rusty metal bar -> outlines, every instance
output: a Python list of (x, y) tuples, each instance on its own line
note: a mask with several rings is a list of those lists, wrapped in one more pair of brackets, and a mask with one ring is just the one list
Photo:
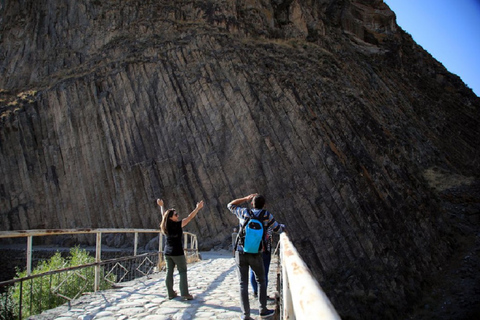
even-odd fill
[[(0, 238), (14, 238), (27, 237), (27, 263), (26, 268), (27, 272), (27, 276), (29, 276), (31, 272), (33, 245), (33, 236), (47, 236), (69, 234), (96, 234), (97, 239), (96, 242), (96, 251), (95, 256), (97, 262), (101, 261), (101, 235), (104, 233), (135, 233), (134, 256), (137, 252), (138, 240), (138, 233), (159, 233), (159, 264), (163, 257), (162, 251), (163, 245), (163, 237), (159, 229), (123, 229), (100, 228), (96, 229), (63, 229), (33, 230), (1, 231), (0, 232)], [(184, 232), (185, 238), (184, 246), (186, 251), (195, 251), (196, 258), (198, 258), (198, 240), (195, 234), (188, 232)], [(191, 246), (189, 250), (188, 246), (188, 239), (191, 238)], [(98, 284), (96, 279), (96, 284)]]
[(104, 233), (133, 233), (137, 232), (142, 233), (156, 233), (160, 231), (157, 229), (124, 229), (102, 228), (97, 229), (93, 228), (80, 228), (78, 229), (48, 229), (42, 230), (38, 229), (28, 230), (4, 231), (0, 231), (0, 238), (13, 238), (33, 236), (59, 235), (64, 234), (95, 234), (99, 232)]
[(310, 271), (285, 233), (282, 233), (280, 237), (281, 247), (282, 285), (283, 283), (283, 319), (335, 320), (340, 320), (339, 316), (328, 298), (312, 275)]

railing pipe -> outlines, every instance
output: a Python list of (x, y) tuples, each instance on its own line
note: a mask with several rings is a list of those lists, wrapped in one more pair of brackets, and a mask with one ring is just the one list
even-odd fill
[[(313, 277), (310, 271), (285, 233), (280, 235), (282, 275), (283, 293), (283, 306), (284, 310), (283, 315), (283, 319), (335, 320), (340, 320), (340, 317), (318, 283)], [(290, 309), (293, 305), (293, 310)]]
[(145, 233), (157, 233), (161, 231), (158, 229), (128, 229), (100, 228), (81, 228), (77, 229), (37, 229), (27, 230), (5, 231), (0, 231), (0, 238), (13, 238), (20, 237), (37, 236), (41, 236), (67, 234), (92, 234), (100, 232), (103, 233), (134, 233), (138, 232)]

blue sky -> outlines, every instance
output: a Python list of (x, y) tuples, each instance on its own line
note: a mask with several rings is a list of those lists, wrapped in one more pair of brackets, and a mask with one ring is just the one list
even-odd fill
[(383, 0), (395, 12), (397, 19), (397, 24), (404, 30), (412, 36), (415, 41), (446, 67), (448, 71), (457, 75), (474, 91), (476, 95), (480, 97), (480, 0)]

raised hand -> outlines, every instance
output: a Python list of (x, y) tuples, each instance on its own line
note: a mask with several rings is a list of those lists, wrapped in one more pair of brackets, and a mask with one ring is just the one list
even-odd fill
[(165, 206), (164, 205), (164, 203), (162, 199), (157, 199), (157, 205), (161, 207)]

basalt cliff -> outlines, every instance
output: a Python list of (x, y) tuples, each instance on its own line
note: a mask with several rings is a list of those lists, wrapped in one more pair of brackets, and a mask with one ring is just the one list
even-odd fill
[(289, 236), (343, 319), (407, 319), (419, 317), (418, 310), (435, 304), (428, 301), (451, 262), (467, 257), (478, 262), (478, 252), (470, 248), (479, 241), (480, 100), (457, 76), (450, 73), (397, 25), (395, 15), (382, 0), (1, 0), (0, 5), (0, 230), (76, 228), (157, 228), (160, 219), (155, 200), (161, 198), (185, 217), (202, 198), (206, 206), (186, 229), (198, 235), (201, 249), (228, 247), (236, 218), (225, 209), (228, 201), (258, 191), (266, 196), (268, 209), (287, 226)]

